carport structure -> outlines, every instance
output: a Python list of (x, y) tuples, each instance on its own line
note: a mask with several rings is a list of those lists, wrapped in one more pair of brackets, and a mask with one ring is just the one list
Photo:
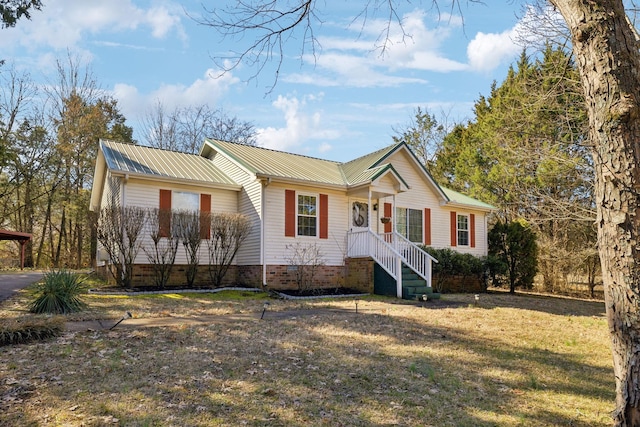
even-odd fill
[(24, 268), (25, 248), (27, 242), (31, 239), (32, 235), (28, 233), (17, 232), (1, 229), (0, 230), (0, 240), (11, 240), (18, 241), (20, 245), (20, 266), (22, 270)]

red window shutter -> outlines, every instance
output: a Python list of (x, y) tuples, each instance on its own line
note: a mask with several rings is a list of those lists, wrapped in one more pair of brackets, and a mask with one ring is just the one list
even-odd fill
[(319, 226), (319, 238), (324, 239), (328, 239), (328, 195), (324, 194), (319, 194), (319, 221), (320, 219)]
[(211, 194), (200, 194), (200, 235), (201, 239), (209, 239), (211, 235), (210, 228), (211, 198)]
[[(383, 213), (384, 217), (392, 218), (392, 204), (390, 203), (384, 203), (384, 208)], [(392, 221), (389, 222), (384, 224), (384, 233), (388, 233), (392, 232), (392, 225), (393, 227)]]
[(296, 195), (294, 190), (285, 190), (285, 236), (290, 237), (295, 237), (296, 233)]
[(475, 239), (475, 214), (470, 214), (469, 218), (470, 226), (469, 224), (470, 242), (470, 247), (474, 248), (476, 244)]
[(453, 247), (457, 246), (457, 214), (455, 211), (451, 211), (453, 212), (450, 212), (450, 230), (451, 246)]
[(159, 211), (158, 215), (159, 225), (159, 233), (160, 237), (167, 237), (170, 235), (171, 223), (172, 195), (171, 190), (166, 190), (160, 189), (159, 198)]
[(427, 245), (431, 245), (431, 209), (429, 208), (425, 208), (424, 211), (424, 244)]

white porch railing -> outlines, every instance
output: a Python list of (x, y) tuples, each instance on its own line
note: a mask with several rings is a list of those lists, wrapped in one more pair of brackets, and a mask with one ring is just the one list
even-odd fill
[(432, 281), (432, 262), (438, 261), (414, 243), (397, 233), (386, 233), (381, 236), (369, 230), (348, 232), (347, 253), (348, 257), (371, 257), (389, 274), (396, 280), (398, 297), (402, 298), (402, 263), (406, 264), (427, 282), (427, 286), (431, 287)]
[(396, 261), (403, 259), (401, 255), (392, 246), (387, 243), (378, 235), (370, 230), (363, 230), (348, 233), (348, 251), (347, 255), (350, 257), (371, 257), (389, 274), (396, 280), (401, 276), (401, 264)]
[(432, 262), (439, 262), (428, 253), (402, 235), (396, 232), (386, 233), (384, 235), (385, 241), (390, 243), (394, 248), (403, 258), (403, 262), (408, 266), (427, 282), (428, 287), (432, 287)]

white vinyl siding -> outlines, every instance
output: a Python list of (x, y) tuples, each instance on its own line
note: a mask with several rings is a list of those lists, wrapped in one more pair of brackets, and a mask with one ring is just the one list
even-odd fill
[[(478, 256), (487, 255), (486, 226), (486, 216), (485, 212), (469, 210), (461, 207), (452, 208), (448, 207), (444, 208), (440, 205), (441, 200), (437, 194), (436, 189), (427, 183), (425, 174), (419, 170), (408, 154), (401, 150), (393, 155), (387, 160), (407, 183), (410, 189), (395, 196), (395, 206), (419, 210), (423, 212), (425, 208), (431, 208), (431, 246), (435, 248), (450, 248), (450, 213), (452, 209), (461, 214), (468, 215), (474, 212), (475, 224), (476, 247), (460, 246), (452, 248), (460, 252), (469, 253)], [(380, 200), (380, 207), (384, 202), (393, 203), (393, 197), (388, 197)]]
[[(265, 263), (269, 265), (287, 265), (287, 246), (293, 243), (292, 237), (285, 237), (285, 190), (293, 190), (300, 194), (314, 194), (315, 188), (271, 183), (265, 190), (265, 217), (267, 221), (265, 232), (266, 247), (265, 252)], [(346, 252), (346, 237), (350, 222), (348, 199), (344, 192), (322, 189), (322, 194), (328, 194), (328, 212), (329, 234), (327, 239), (320, 239), (316, 237), (298, 236), (294, 240), (305, 244), (316, 244), (321, 250), (325, 265), (342, 265)]]
[(250, 218), (252, 226), (251, 233), (248, 238), (244, 241), (236, 256), (236, 261), (238, 265), (258, 265), (262, 264), (260, 257), (260, 244), (262, 232), (262, 207), (261, 203), (262, 183), (258, 180), (250, 173), (242, 169), (222, 155), (213, 155), (211, 159), (214, 165), (220, 169), (229, 177), (242, 186), (242, 190), (239, 192), (237, 202), (237, 209), (239, 213), (246, 215)]

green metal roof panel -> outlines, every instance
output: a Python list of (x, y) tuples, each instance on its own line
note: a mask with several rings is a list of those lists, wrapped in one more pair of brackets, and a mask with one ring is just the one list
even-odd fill
[(441, 186), (441, 188), (447, 196), (449, 198), (450, 202), (465, 205), (476, 207), (483, 210), (496, 210), (497, 208), (489, 204), (480, 201), (453, 190), (449, 189), (445, 187)]
[(348, 162), (342, 164), (341, 167), (348, 184), (352, 185), (364, 182), (371, 179), (375, 174), (368, 170), (385, 158), (396, 148), (398, 144), (395, 144), (381, 149), (374, 152)]
[(212, 162), (203, 157), (196, 155), (153, 148), (148, 147), (102, 140), (101, 145), (107, 166), (111, 170), (126, 173), (150, 175), (160, 177), (237, 186), (234, 181), (214, 166)]
[(219, 149), (238, 163), (253, 173), (259, 175), (334, 185), (345, 185), (339, 163), (334, 161), (326, 160), (264, 148), (209, 139), (208, 142), (214, 147)]

